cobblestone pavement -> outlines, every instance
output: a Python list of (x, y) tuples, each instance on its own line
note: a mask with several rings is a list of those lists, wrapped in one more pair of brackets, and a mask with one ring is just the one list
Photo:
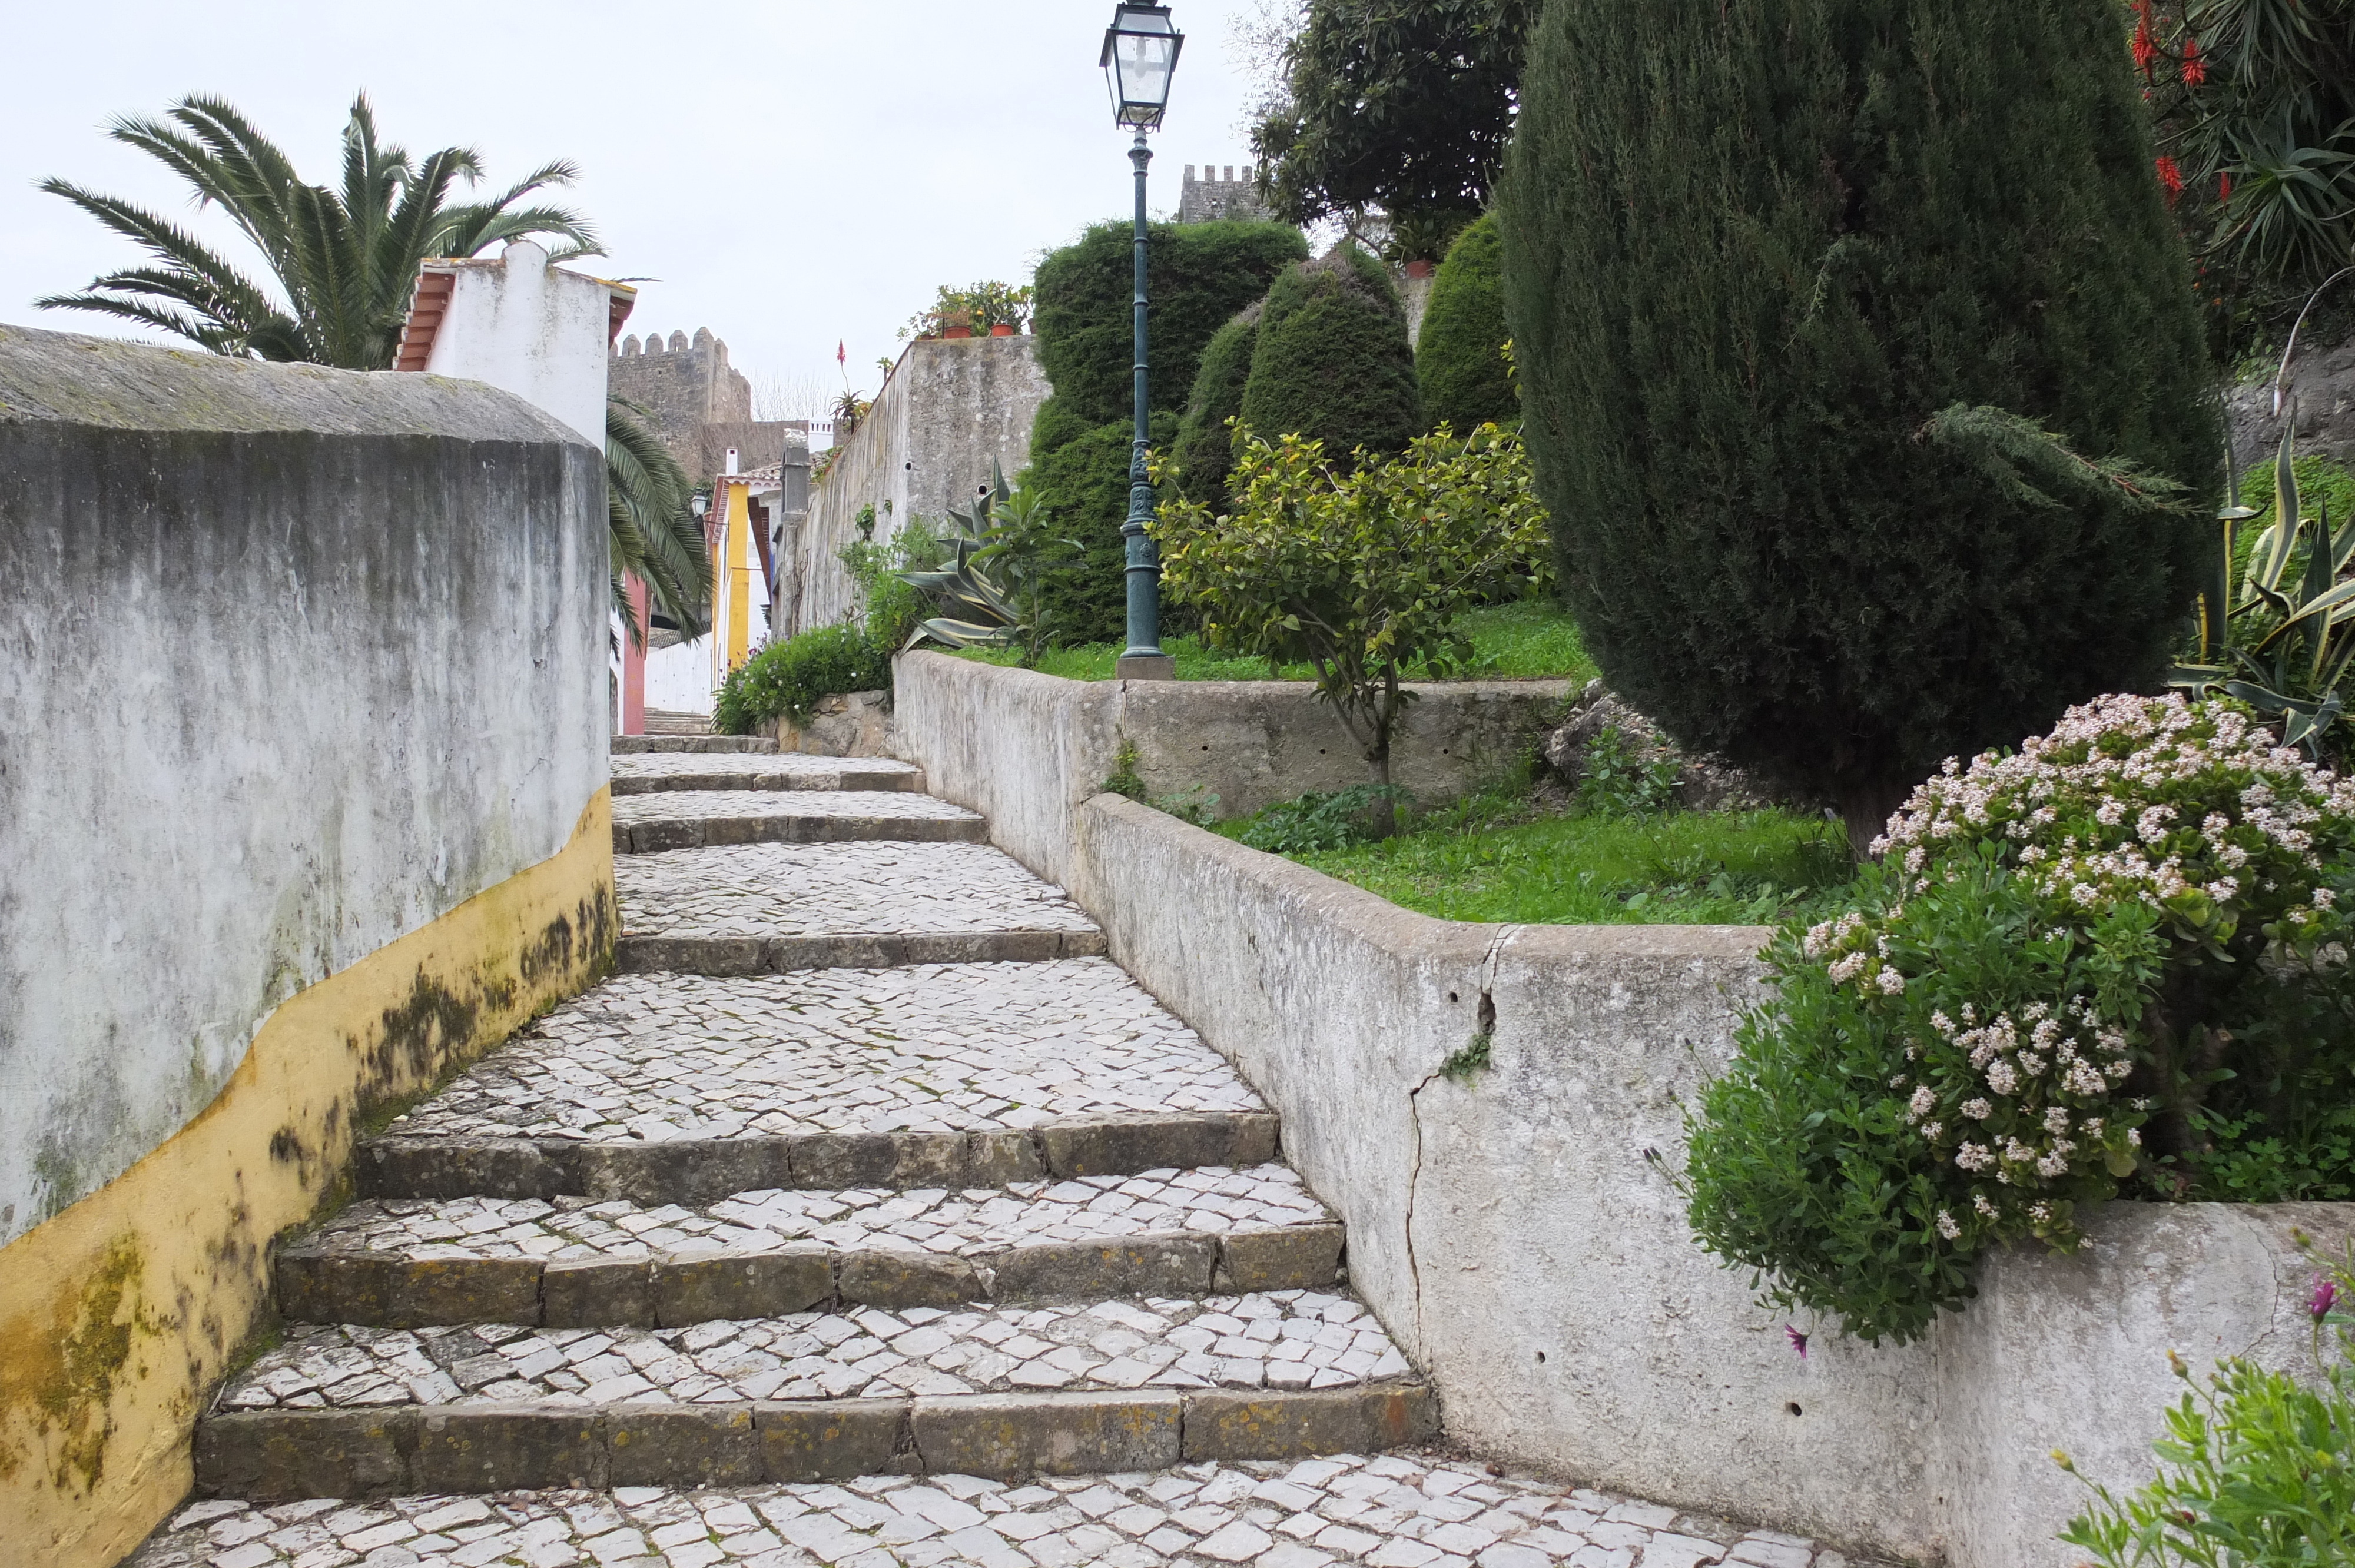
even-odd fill
[(1491, 1473), (1479, 1464), (1420, 1454), (1187, 1467), (1156, 1475), (1048, 1478), (1023, 1485), (956, 1477), (901, 1478), (721, 1491), (621, 1490), (404, 1499), (365, 1504), (317, 1501), (260, 1509), (240, 1502), (201, 1502), (184, 1510), (126, 1568), (407, 1568), (422, 1563), (464, 1568), (1216, 1568), (1246, 1563), (1259, 1568), (1690, 1568), (1721, 1563), (1766, 1568), (1868, 1568), (1805, 1541), (1604, 1494)]
[(1104, 1114), (1263, 1110), (1263, 1104), (1224, 1060), (1108, 959), (1080, 959), (1035, 963), (930, 965), (882, 970), (818, 969), (781, 976), (718, 978), (667, 974), (622, 975), (557, 1010), (436, 1097), (389, 1125), (391, 1135), (566, 1138), (612, 1141), (837, 1131), (963, 1131), (1029, 1128), (1060, 1118)]
[[(820, 781), (837, 778), (846, 772), (914, 777), (918, 770), (911, 764), (885, 758), (842, 758), (795, 754), (744, 755), (691, 755), (674, 752), (613, 756), (611, 772), (614, 779), (659, 779), (685, 775), (693, 777), (743, 776), (748, 781), (745, 788), (822, 788)], [(776, 785), (755, 782), (768, 779), (780, 780)]]
[(1010, 930), (1093, 930), (1093, 923), (1058, 889), (986, 844), (867, 842), (806, 845), (764, 844), (690, 849), (617, 859), (615, 874), (625, 934), (632, 936), (710, 936), (755, 937), (880, 932), (910, 934)]
[(978, 822), (979, 815), (932, 796), (902, 791), (847, 791), (812, 789), (793, 791), (679, 790), (618, 797), (612, 804), (616, 826), (631, 826), (659, 821), (789, 817), (832, 817), (874, 820)]
[(1411, 1370), (1374, 1318), (1353, 1300), (1317, 1291), (1283, 1291), (1198, 1300), (1144, 1299), (1030, 1308), (864, 1309), (698, 1324), (681, 1330), (535, 1330), (504, 1324), (406, 1330), (325, 1324), (299, 1327), (223, 1391), (221, 1409), (361, 1408), (393, 1404), (702, 1403), (1135, 1388), (1330, 1388), (1406, 1375)]
[(1328, 1222), (1332, 1217), (1287, 1167), (1272, 1163), (1240, 1171), (1215, 1167), (1014, 1185), (1003, 1191), (748, 1192), (700, 1209), (560, 1197), (552, 1201), (485, 1199), (361, 1201), (347, 1207), (316, 1239), (323, 1247), (422, 1258), (535, 1257), (559, 1261), (676, 1256), (719, 1250), (773, 1250), (797, 1241), (847, 1249), (904, 1244), (943, 1254), (973, 1255), (1024, 1244), (1103, 1240), (1153, 1232), (1187, 1231), (1221, 1233)]

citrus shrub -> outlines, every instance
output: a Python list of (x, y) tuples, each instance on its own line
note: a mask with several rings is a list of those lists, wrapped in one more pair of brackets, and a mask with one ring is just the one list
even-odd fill
[[(2051, 734), (1934, 776), (1892, 819), (1848, 912), (1807, 929), (1785, 928), (1768, 951), (1776, 995), (1743, 1021), (1732, 1068), (1711, 1086), (1689, 1125), (1689, 1216), (1704, 1247), (1768, 1277), (1765, 1300), (1836, 1315), (1858, 1337), (1910, 1340), (1971, 1295), (1974, 1263), (1990, 1247), (2030, 1240), (2073, 1251), (2085, 1206), (2114, 1196), (2204, 1197), (2250, 1149), (2305, 1150), (2355, 1102), (2355, 969), (2349, 962), (2348, 900), (2355, 895), (2355, 783), (2313, 767), (2233, 705), (2114, 695), (2070, 710)], [(2232, 1192), (2241, 1200), (2308, 1195), (2293, 1192)]]

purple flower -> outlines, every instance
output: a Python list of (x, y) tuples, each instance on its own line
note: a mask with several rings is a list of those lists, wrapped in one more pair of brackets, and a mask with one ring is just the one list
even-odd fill
[(1786, 1336), (1791, 1346), (1804, 1362), (1808, 1353), (1809, 1335), (1797, 1330), (1795, 1325), (1786, 1324), (1785, 1330)]
[(2338, 1306), (2339, 1293), (2337, 1283), (2328, 1277), (2317, 1276), (2307, 1308), (2312, 1319), (2318, 1324), (2325, 1320)]

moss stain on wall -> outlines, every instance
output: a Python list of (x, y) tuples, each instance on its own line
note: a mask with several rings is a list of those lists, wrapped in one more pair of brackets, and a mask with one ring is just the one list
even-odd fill
[(601, 790), (560, 853), (290, 999), (264, 1022), (227, 1087), (179, 1132), (112, 1182), (0, 1249), (0, 1277), (9, 1284), (0, 1312), (0, 1539), (46, 1568), (110, 1568), (184, 1498), (190, 1481), (188, 1436), (208, 1393), (239, 1357), (274, 1330), (268, 1269), (272, 1241), (305, 1227), (346, 1192), (349, 1149), (379, 1108), (416, 1096), (475, 1062), (523, 1023), (609, 972), (618, 915), (613, 886), (610, 798)]

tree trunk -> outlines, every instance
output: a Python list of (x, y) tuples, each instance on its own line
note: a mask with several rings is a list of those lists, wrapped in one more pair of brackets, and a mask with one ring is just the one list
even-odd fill
[(1853, 857), (1859, 863), (1870, 857), (1870, 844), (1886, 832), (1890, 819), (1911, 792), (1910, 786), (1868, 783), (1850, 785), (1840, 792), (1839, 806)]
[(1391, 789), (1390, 749), (1388, 736), (1384, 736), (1377, 747), (1369, 751), (1368, 758), (1376, 790), (1370, 814), (1370, 826), (1376, 839), (1386, 839), (1395, 835), (1398, 830), (1394, 800)]

